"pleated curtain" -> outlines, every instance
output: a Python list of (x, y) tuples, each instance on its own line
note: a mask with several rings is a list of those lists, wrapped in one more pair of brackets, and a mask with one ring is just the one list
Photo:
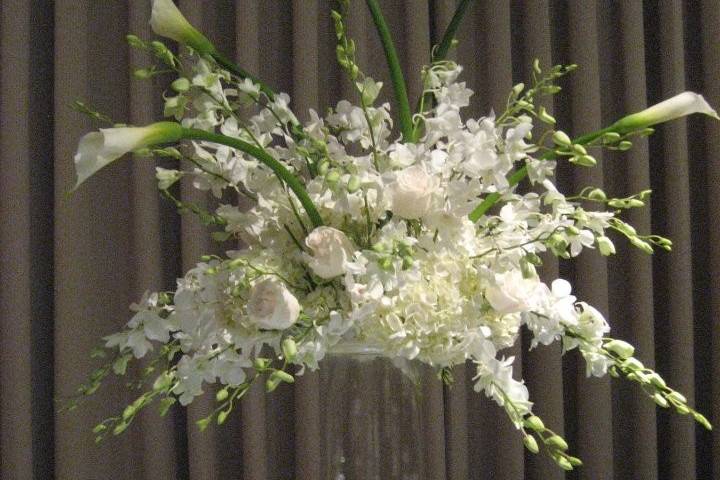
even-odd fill
[[(0, 0), (0, 479), (317, 479), (322, 389), (315, 373), (270, 395), (254, 388), (224, 426), (200, 433), (193, 423), (212, 408), (212, 394), (163, 418), (145, 411), (125, 434), (96, 445), (91, 430), (97, 421), (117, 413), (134, 398), (120, 380), (107, 382), (95, 396), (73, 413), (59, 413), (53, 399), (71, 394), (98, 363), (88, 356), (101, 337), (118, 330), (129, 318), (128, 306), (146, 291), (167, 289), (205, 253), (222, 252), (195, 218), (179, 215), (156, 191), (153, 160), (122, 161), (106, 169), (69, 197), (74, 181), (73, 157), (79, 138), (94, 126), (70, 107), (75, 99), (87, 101), (117, 121), (142, 125), (160, 118), (163, 83), (133, 80), (132, 71), (148, 64), (146, 58), (126, 45), (127, 32), (150, 38), (148, 0)], [(658, 371), (714, 422), (720, 424), (720, 173), (720, 122), (694, 117), (661, 127), (649, 140), (638, 140), (630, 153), (599, 155), (596, 169), (559, 167), (559, 185), (569, 192), (593, 184), (619, 197), (652, 187), (651, 208), (632, 210), (627, 217), (640, 230), (670, 237), (675, 249), (648, 256), (618, 240), (618, 254), (610, 260), (588, 251), (571, 263), (547, 261), (542, 273), (547, 281), (560, 276), (573, 282), (577, 295), (607, 314), (616, 336), (636, 344), (638, 356)], [(463, 78), (476, 93), (466, 116), (502, 111), (511, 85), (528, 79), (533, 58), (545, 65), (575, 62), (581, 67), (563, 83), (563, 92), (545, 105), (572, 136), (595, 130), (622, 116), (685, 90), (701, 91), (715, 108), (720, 107), (720, 1), (477, 0), (465, 19), (453, 57), (465, 66)], [(514, 350), (538, 414), (565, 436), (586, 465), (568, 476), (545, 457), (528, 454), (503, 411), (472, 390), (473, 368), (457, 367), (452, 388), (433, 383), (423, 391), (426, 407), (427, 479), (657, 479), (676, 480), (720, 478), (720, 440), (683, 417), (658, 409), (636, 386), (607, 379), (586, 379), (584, 364), (574, 353), (561, 357), (558, 345), (528, 351), (528, 338)], [(329, 0), (180, 0), (181, 10), (222, 50), (277, 89), (289, 93), (301, 118), (311, 108), (321, 112), (353, 93), (336, 63)], [(454, 12), (454, 0), (382, 0), (381, 5), (394, 34), (413, 104), (421, 89), (419, 71)], [(385, 99), (392, 101), (382, 50), (363, 1), (354, 0), (348, 22), (358, 50), (358, 62), (369, 75), (385, 81)], [(188, 185), (181, 186), (183, 199), (207, 200)]]

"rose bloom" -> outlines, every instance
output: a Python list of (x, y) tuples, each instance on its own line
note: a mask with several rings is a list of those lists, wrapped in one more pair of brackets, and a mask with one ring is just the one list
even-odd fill
[(390, 185), (391, 203), (391, 209), (393, 213), (406, 219), (417, 219), (428, 213), (431, 205), (432, 196), (438, 185), (436, 179), (432, 176), (420, 165), (416, 165), (403, 169), (396, 174), (395, 182)]
[(251, 289), (247, 309), (250, 319), (261, 328), (277, 330), (290, 327), (297, 321), (300, 310), (299, 302), (293, 294), (286, 288), (284, 284), (275, 278), (269, 277), (255, 284)]
[(307, 264), (317, 276), (326, 279), (334, 278), (345, 273), (347, 264), (351, 259), (355, 249), (351, 242), (343, 232), (334, 228), (322, 226), (313, 230), (307, 237), (305, 241), (306, 245), (310, 250), (313, 256), (306, 256)]

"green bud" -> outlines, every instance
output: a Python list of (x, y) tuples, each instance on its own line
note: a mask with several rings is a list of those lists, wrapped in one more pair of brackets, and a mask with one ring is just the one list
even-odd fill
[(597, 237), (597, 241), (599, 250), (602, 256), (607, 256), (612, 255), (616, 253), (616, 251), (613, 243), (608, 237), (604, 236), (599, 236), (601, 237)]
[(667, 408), (669, 405), (668, 401), (661, 395), (662, 394), (657, 393), (652, 396), (652, 397), (656, 404), (663, 408)]
[(226, 420), (230, 412), (226, 410), (223, 410), (218, 413), (217, 419), (217, 423), (218, 425), (222, 425)]
[(410, 256), (403, 256), (402, 259), (402, 267), (403, 269), (407, 269), (411, 268), (414, 262), (413, 258)]
[(93, 428), (92, 432), (96, 434), (104, 431), (107, 430), (107, 426), (105, 424), (101, 423), (100, 423)]
[(330, 164), (327, 160), (322, 160), (324, 161), (321, 161), (318, 167), (318, 172), (320, 175), (324, 175), (328, 172)]
[(587, 151), (583, 145), (579, 144), (574, 144), (573, 146), (572, 144), (572, 149), (576, 154), (581, 155), (587, 155)]
[(555, 118), (548, 113), (545, 108), (541, 106), (539, 109), (538, 114), (538, 118), (545, 123), (549, 124), (554, 125), (556, 122)]
[(569, 448), (565, 440), (561, 436), (557, 435), (553, 435), (548, 438), (544, 440), (546, 444), (562, 451), (565, 451)]
[(227, 388), (223, 388), (216, 393), (216, 400), (217, 402), (221, 402), (227, 399), (229, 395)]
[(272, 373), (271, 378), (275, 378), (279, 380), (280, 381), (287, 383), (294, 383), (295, 379), (292, 375), (282, 370), (277, 370)]
[(642, 207), (646, 205), (643, 201), (636, 198), (631, 198), (626, 200), (626, 203), (627, 207), (633, 208)]
[(296, 343), (292, 337), (288, 337), (283, 340), (282, 344), (282, 348), (283, 354), (286, 360), (291, 361), (294, 359), (297, 354), (297, 347)]
[(604, 344), (604, 348), (609, 351), (613, 353), (622, 359), (627, 359), (633, 356), (635, 351), (634, 347), (630, 344), (622, 340), (612, 340)]
[(513, 95), (517, 97), (518, 96), (521, 94), (525, 87), (524, 83), (517, 83), (512, 89)]
[(206, 417), (195, 422), (201, 432), (205, 430), (209, 425), (211, 419), (212, 418)]
[(571, 456), (566, 457), (566, 458), (570, 463), (573, 467), (580, 466), (584, 465), (583, 464), (583, 463), (579, 458)]
[(133, 76), (138, 79), (144, 80), (145, 79), (151, 78), (153, 73), (150, 69), (138, 69), (133, 72)]
[(535, 454), (539, 453), (539, 447), (535, 438), (531, 435), (527, 435), (523, 437), (523, 442), (526, 448), (531, 452)]
[(332, 170), (331, 170), (326, 174), (325, 179), (328, 184), (334, 184), (338, 182), (340, 178), (341, 174), (339, 170), (335, 169), (334, 169)]
[(114, 427), (113, 431), (113, 435), (118, 435), (125, 431), (129, 425), (128, 423), (122, 422), (121, 422)]
[(355, 175), (354, 175), (349, 178), (347, 185), (347, 189), (349, 193), (353, 193), (360, 189), (360, 185), (361, 187), (361, 182), (359, 177)]
[(603, 135), (603, 142), (607, 144), (613, 144), (617, 142), (621, 139), (621, 135), (615, 132), (609, 132)]
[(182, 77), (175, 80), (171, 83), (171, 88), (175, 91), (179, 93), (187, 92), (190, 87), (190, 81), (186, 78)]
[(255, 370), (261, 371), (266, 369), (269, 365), (270, 364), (270, 360), (266, 358), (265, 358), (257, 357), (259, 358), (255, 358), (253, 363), (254, 365)]
[(617, 370), (617, 368), (613, 365), (608, 368), (608, 372), (612, 378), (619, 378), (620, 376), (620, 375)]
[(566, 232), (571, 235), (576, 236), (580, 234), (581, 233), (580, 229), (572, 225), (571, 225), (567, 227), (566, 228)]
[(145, 42), (135, 35), (129, 34), (130, 35), (126, 35), (126, 40), (130, 47), (137, 48), (142, 49), (146, 48)]
[(534, 72), (538, 75), (539, 75), (543, 72), (542, 71), (540, 67), (540, 62), (538, 58), (534, 59), (533, 64), (532, 64)]
[(541, 432), (545, 430), (545, 426), (542, 420), (538, 417), (533, 415), (525, 419), (524, 423), (526, 427), (538, 432)]
[(564, 470), (569, 471), (573, 470), (573, 467), (569, 460), (562, 456), (558, 456), (557, 458), (556, 456), (556, 463)]
[(687, 398), (683, 395), (676, 391), (671, 391), (667, 396), (667, 398), (679, 403), (684, 404), (688, 403), (687, 402)]
[(641, 370), (645, 367), (644, 366), (640, 361), (633, 357), (626, 359), (621, 365), (622, 369), (637, 370)]
[(532, 252), (526, 254), (525, 259), (530, 263), (535, 266), (542, 266), (543, 264), (542, 259), (536, 254)]
[(569, 161), (574, 164), (587, 167), (594, 167), (597, 163), (596, 159), (589, 155), (579, 155), (572, 157)]
[(712, 430), (712, 426), (705, 416), (697, 412), (694, 412), (693, 415), (694, 419), (709, 431)]
[(676, 405), (676, 412), (681, 415), (686, 415), (690, 413), (690, 409), (686, 406), (681, 404), (677, 404), (679, 405)]
[(618, 150), (622, 151), (626, 151), (632, 148), (632, 142), (626, 140), (622, 140), (624, 141), (619, 142), (617, 146)]
[(648, 373), (647, 378), (651, 384), (659, 388), (664, 388), (667, 386), (665, 381), (664, 380), (660, 375), (655, 372), (653, 372), (649, 374)]
[(639, 249), (648, 254), (653, 254), (653, 249), (651, 245), (643, 240), (636, 236), (633, 236), (628, 238), (632, 245)]
[(387, 252), (387, 248), (385, 244), (379, 242), (372, 245), (372, 250), (378, 253), (385, 253)]
[(603, 190), (599, 189), (600, 188), (595, 188), (588, 193), (588, 198), (599, 201), (606, 201), (607, 199), (606, 195)]
[(277, 378), (273, 377), (269, 377), (271, 378), (268, 378), (265, 385), (266, 387), (266, 391), (268, 392), (272, 392), (278, 387), (281, 382), (281, 380)]

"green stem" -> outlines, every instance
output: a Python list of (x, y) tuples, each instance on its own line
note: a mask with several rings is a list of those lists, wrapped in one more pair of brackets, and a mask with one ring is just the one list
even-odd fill
[(395, 94), (396, 101), (398, 105), (399, 121), (402, 135), (406, 142), (414, 143), (411, 114), (406, 87), (396, 50), (395, 50), (389, 30), (383, 16), (377, 0), (366, 0), (366, 2), (371, 14), (382, 43), (389, 68)]
[(240, 67), (236, 64), (220, 53), (215, 51), (210, 54), (219, 65), (227, 70), (243, 79), (248, 78), (260, 87), (260, 90), (267, 95), (270, 100), (273, 101), (275, 96), (274, 90), (262, 82), (256, 77)]
[[(490, 193), (469, 215), (469, 219), (473, 222), (477, 222), (502, 196), (498, 193)], [(579, 137), (571, 142), (575, 144), (583, 145), (589, 143), (607, 133), (614, 131), (614, 125)], [(527, 167), (523, 166), (512, 174), (508, 179), (508, 182), (511, 187), (517, 184), (527, 176)], [(542, 156), (540, 160), (546, 160), (554, 158), (554, 152), (550, 151)]]
[(455, 36), (455, 34), (465, 14), (468, 7), (472, 0), (461, 0), (456, 9), (451, 21), (445, 31), (440, 44), (438, 46), (434, 51), (431, 60), (434, 62), (445, 59)]
[(201, 140), (224, 145), (240, 150), (252, 156), (270, 168), (295, 194), (311, 220), (314, 227), (318, 227), (323, 225), (323, 221), (304, 187), (298, 178), (294, 175), (284, 166), (266, 152), (266, 151), (241, 140), (223, 135), (196, 129), (182, 128), (182, 138)]

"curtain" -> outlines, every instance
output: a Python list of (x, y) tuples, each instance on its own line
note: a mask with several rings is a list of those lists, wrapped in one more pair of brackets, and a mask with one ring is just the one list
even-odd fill
[[(60, 414), (54, 400), (70, 394), (98, 364), (88, 354), (102, 336), (117, 330), (129, 319), (128, 306), (146, 290), (166, 289), (205, 253), (219, 250), (196, 219), (179, 215), (157, 194), (151, 159), (117, 162), (69, 196), (74, 181), (73, 158), (78, 139), (94, 126), (70, 107), (75, 99), (86, 101), (119, 122), (144, 124), (160, 117), (163, 83), (134, 80), (131, 73), (147, 60), (127, 46), (124, 36), (130, 32), (150, 38), (148, 0), (1, 0), (0, 10), (0, 479), (318, 479), (315, 457), (319, 454), (321, 384), (313, 373), (271, 395), (254, 388), (225, 426), (200, 433), (193, 423), (212, 407), (212, 394), (163, 418), (146, 411), (125, 434), (96, 445), (91, 430), (97, 421), (115, 414), (134, 398), (121, 380), (107, 382), (96, 395), (74, 412)], [(648, 256), (618, 241), (618, 255), (607, 260), (591, 251), (570, 264), (549, 262), (543, 267), (547, 280), (561, 276), (574, 284), (578, 294), (608, 316), (616, 336), (636, 344), (638, 356), (657, 370), (713, 421), (720, 423), (720, 253), (720, 123), (696, 117), (668, 124), (624, 154), (602, 154), (595, 169), (559, 168), (560, 187), (574, 191), (592, 183), (619, 197), (652, 187), (652, 207), (630, 211), (629, 218), (639, 230), (671, 237), (675, 249)], [(720, 1), (495, 0), (475, 2), (458, 34), (459, 47), (453, 55), (464, 67), (464, 79), (477, 94), (465, 115), (479, 116), (502, 109), (512, 84), (527, 80), (534, 57), (543, 64), (576, 63), (581, 67), (563, 83), (563, 92), (547, 105), (563, 129), (575, 135), (598, 129), (623, 115), (685, 90), (701, 91), (713, 106), (720, 107)], [(552, 428), (564, 434), (585, 465), (567, 479), (707, 479), (720, 477), (720, 439), (685, 418), (657, 408), (635, 385), (585, 377), (584, 366), (573, 353), (562, 357), (557, 346), (528, 350), (528, 341), (515, 350), (537, 411)], [(295, 111), (324, 110), (352, 91), (335, 63), (334, 38), (328, 12), (334, 2), (319, 0), (180, 0), (182, 11), (222, 50), (277, 89), (291, 94)], [(566, 477), (548, 458), (528, 454), (502, 411), (472, 390), (472, 368), (459, 367), (454, 386), (426, 388), (429, 479), (558, 479)], [(453, 14), (455, 0), (383, 0), (381, 4), (400, 51), (411, 100), (420, 94), (419, 70)], [(353, 1), (349, 25), (364, 70), (390, 87), (381, 47), (363, 1)], [(183, 185), (182, 196), (203, 201), (199, 193)]]

